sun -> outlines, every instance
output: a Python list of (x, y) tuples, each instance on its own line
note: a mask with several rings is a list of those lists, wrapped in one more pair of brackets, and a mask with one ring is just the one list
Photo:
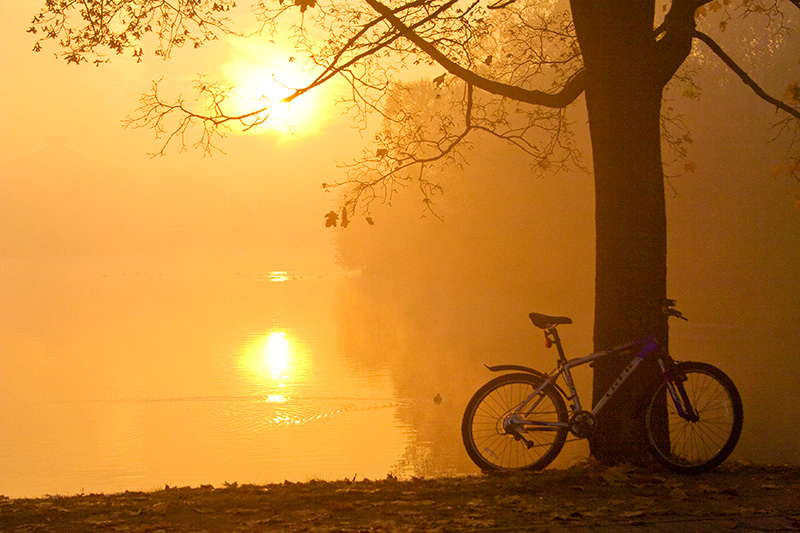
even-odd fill
[(268, 132), (291, 136), (304, 136), (318, 132), (331, 116), (330, 107), (323, 104), (330, 95), (330, 90), (324, 86), (315, 89), (289, 102), (284, 101), (296, 89), (305, 87), (314, 79), (314, 75), (297, 52), (292, 51), (292, 46), (275, 41), (265, 42), (245, 40), (231, 41), (234, 56), (222, 66), (222, 73), (233, 89), (229, 102), (230, 108), (229, 113), (242, 114), (264, 107), (268, 107), (268, 116), (264, 123), (245, 132), (258, 134)]

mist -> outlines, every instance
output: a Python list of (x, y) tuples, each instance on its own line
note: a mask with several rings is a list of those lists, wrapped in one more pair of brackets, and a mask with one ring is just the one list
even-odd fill
[[(352, 459), (407, 476), (476, 472), (461, 446), (459, 422), (468, 398), (492, 375), (483, 365), (517, 363), (550, 372), (556, 360), (526, 316), (530, 311), (571, 316), (574, 323), (559, 330), (570, 357), (591, 352), (594, 305), (594, 199), (591, 173), (578, 170), (536, 177), (522, 153), (492, 138), (476, 137), (463, 165), (442, 174), (443, 195), (428, 209), (411, 188), (396, 193), (390, 205), (372, 204), (373, 225), (355, 217), (347, 228), (325, 228), (324, 214), (340, 205), (341, 197), (320, 187), (337, 179), (336, 163), (357, 156), (366, 138), (330, 107), (320, 129), (306, 136), (232, 133), (219, 141), (224, 153), (170, 150), (166, 157), (148, 157), (163, 146), (150, 130), (122, 129), (121, 119), (136, 108), (138, 96), (168, 68), (158, 62), (87, 69), (68, 68), (49, 57), (27, 54), (27, 41), (15, 37), (0, 52), (3, 70), (15, 73), (0, 89), (0, 289), (5, 347), (18, 358), (0, 362), (2, 388), (31, 400), (35, 417), (15, 413), (14, 405), (3, 406), (6, 435), (30, 431), (31, 439), (13, 448), (22, 451), (52, 429), (52, 412), (70, 411), (58, 398), (72, 394), (82, 411), (106, 399), (161, 402), (219, 398), (232, 408), (212, 413), (222, 435), (263, 423), (264, 411), (242, 409), (242, 401), (279, 395), (267, 379), (244, 381), (237, 366), (242, 346), (276, 331), (294, 336), (312, 376), (331, 376), (319, 412), (286, 411), (291, 422), (280, 426), (282, 463), (303, 462), (293, 452), (339, 461), (296, 476), (350, 472)], [(705, 65), (695, 77), (704, 90), (699, 99), (668, 91), (668, 105), (682, 117), (694, 141), (686, 158), (677, 158), (666, 148), (669, 295), (690, 321), (671, 324), (671, 350), (675, 359), (707, 361), (729, 373), (743, 395), (745, 428), (733, 458), (747, 462), (800, 464), (796, 371), (800, 370), (800, 215), (797, 184), (771, 172), (783, 159), (785, 146), (770, 127), (774, 112), (719, 66)], [(143, 427), (185, 424), (174, 444), (173, 460), (194, 444), (188, 436), (209, 413), (195, 407), (159, 419), (150, 403), (144, 408), (122, 402), (124, 413), (81, 426), (81, 433), (96, 435), (114, 461), (131, 454), (162, 466), (157, 475), (175, 475), (158, 449), (133, 450)], [(372, 428), (365, 435), (376, 448), (369, 458), (349, 457), (351, 443), (337, 430)], [(24, 2), (8, 0), (0, 24), (4, 36), (26, 26)], [(188, 83), (202, 67), (180, 52), (170, 69), (178, 83)], [(289, 439), (290, 424), (327, 431), (325, 452), (310, 438)], [(592, 167), (585, 117), (578, 111), (573, 117), (585, 166)], [(115, 463), (96, 476), (136, 483), (151, 481)], [(567, 466), (587, 458), (586, 444), (568, 444), (555, 466)], [(212, 447), (202, 450), (221, 458), (235, 446), (209, 430)], [(259, 426), (238, 452), (245, 457), (271, 429)], [(224, 478), (226, 465), (245, 476), (254, 466), (243, 462), (215, 464), (214, 474)], [(370, 418), (311, 427), (355, 410)], [(226, 62), (233, 47), (219, 43), (212, 48), (211, 61)], [(780, 48), (786, 70), (797, 69), (796, 57)], [(580, 390), (588, 399), (591, 375), (578, 374)], [(268, 285), (273, 273), (283, 272), (289, 284)], [(190, 464), (198, 469), (205, 459), (199, 452)], [(25, 461), (8, 456), (5, 465), (17, 466)], [(259, 457), (264, 472), (276, 466)], [(300, 385), (301, 400), (311, 394)]]
[[(404, 394), (442, 394), (448, 413), (429, 425), (431, 443), (457, 443), (459, 412), (472, 393), (492, 375), (482, 365), (513, 363), (527, 365), (546, 372), (555, 368), (556, 354), (545, 349), (541, 333), (526, 319), (529, 311), (571, 316), (575, 324), (559, 328), (570, 357), (592, 352), (594, 228), (591, 174), (578, 172), (535, 178), (519, 152), (494, 140), (482, 139), (469, 154), (469, 165), (451, 172), (444, 182), (445, 196), (429, 213), (413, 193), (374, 213), (375, 226), (353, 224), (338, 238), (343, 264), (361, 269), (363, 275), (347, 310), (349, 323), (361, 322), (349, 338), (359, 352), (370, 354), (375, 364), (391, 367)], [(800, 416), (793, 399), (800, 395), (794, 376), (800, 359), (800, 218), (795, 202), (796, 184), (771, 172), (785, 154), (770, 125), (775, 112), (754, 100), (748, 89), (713, 67), (699, 79), (706, 88), (699, 100), (673, 97), (668, 103), (682, 116), (694, 142), (687, 157), (671, 163), (667, 147), (668, 294), (690, 321), (670, 324), (671, 352), (676, 359), (707, 361), (727, 371), (742, 392), (745, 410), (744, 433), (733, 457), (746, 461), (798, 464), (800, 434), (791, 421)], [(585, 447), (563, 453), (556, 464), (564, 465), (586, 458)], [(587, 369), (578, 386), (589, 395), (590, 375)], [(448, 455), (445, 446), (426, 455)], [(591, 152), (584, 138), (584, 155)]]

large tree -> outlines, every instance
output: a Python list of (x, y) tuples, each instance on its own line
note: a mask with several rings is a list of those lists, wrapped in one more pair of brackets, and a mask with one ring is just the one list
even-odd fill
[[(652, 333), (666, 343), (666, 219), (662, 145), (681, 148), (682, 137), (664, 129), (663, 92), (693, 51), (695, 41), (704, 44), (694, 52), (716, 56), (761, 98), (777, 108), (790, 150), (785, 172), (797, 178), (800, 161), (797, 154), (800, 90), (790, 77), (782, 98), (770, 96), (726, 53), (712, 34), (747, 32), (760, 24), (769, 39), (751, 39), (741, 47), (787, 45), (794, 0), (671, 0), (578, 0), (537, 3), (526, 0), (260, 0), (250, 7), (260, 33), (281, 32), (295, 36), (297, 46), (318, 74), (307, 86), (296, 88), (287, 98), (292, 100), (336, 78), (345, 80), (350, 88), (344, 100), (357, 123), (378, 112), (385, 124), (362, 157), (345, 166), (342, 179), (323, 186), (342, 186), (345, 191), (342, 209), (327, 220), (346, 224), (358, 213), (368, 214), (371, 201), (390, 198), (398, 188), (415, 183), (428, 206), (438, 191), (436, 165), (458, 162), (473, 133), (481, 132), (506, 139), (532, 158), (532, 171), (554, 172), (578, 160), (567, 112), (583, 96), (588, 118), (596, 196), (596, 283), (594, 341), (597, 350)], [(56, 40), (67, 63), (104, 62), (108, 53), (146, 57), (148, 43), (157, 55), (168, 59), (172, 50), (188, 43), (196, 47), (223, 34), (236, 34), (233, 23), (238, 17), (234, 0), (47, 0), (29, 30), (39, 35), (35, 50), (46, 40)], [(230, 89), (201, 79), (196, 85), (201, 106), (193, 109), (184, 98), (164, 99), (157, 83), (142, 99), (142, 108), (128, 120), (131, 125), (153, 127), (164, 139), (162, 154), (173, 140), (183, 144), (196, 126), (201, 147), (209, 151), (228, 126), (252, 128), (269, 118), (269, 105), (241, 115), (227, 111)], [(607, 462), (644, 457), (645, 444), (635, 420), (646, 379), (622, 393), (591, 440), (593, 456)], [(611, 361), (594, 366), (595, 401), (615, 378), (623, 361)], [(408, 81), (419, 68), (434, 73), (426, 84)]]

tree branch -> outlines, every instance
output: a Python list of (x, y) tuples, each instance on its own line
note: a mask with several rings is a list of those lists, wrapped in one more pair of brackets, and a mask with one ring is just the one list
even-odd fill
[[(288, 103), (296, 98), (323, 84), (366, 57), (370, 56), (387, 47), (399, 38), (401, 34), (384, 35), (381, 39), (376, 41), (373, 46), (349, 59), (342, 64), (337, 64), (344, 54), (354, 46), (360, 38), (364, 36), (368, 30), (384, 19), (383, 15), (363, 25), (360, 30), (347, 41), (330, 61), (322, 73), (307, 86), (300, 89), (296, 89), (294, 93), (283, 100)], [(451, 0), (412, 26), (410, 30), (434, 19), (441, 13), (448, 9), (458, 0)], [(414, 1), (392, 11), (396, 13), (423, 3), (423, 0)]]
[(702, 32), (695, 30), (693, 36), (706, 44), (741, 80), (744, 84), (751, 88), (761, 99), (773, 105), (797, 119), (800, 119), (800, 109), (797, 109), (778, 99), (770, 95), (737, 64), (711, 37)]
[(32, 50), (41, 51), (43, 41), (54, 40), (64, 50), (60, 55), (69, 63), (79, 64), (94, 56), (93, 63), (98, 64), (108, 61), (105, 55), (106, 50), (116, 55), (130, 50), (134, 58), (140, 61), (144, 53), (142, 42), (150, 34), (155, 40), (155, 55), (167, 59), (174, 49), (189, 44), (196, 48), (209, 41), (215, 40), (218, 33), (235, 34), (226, 15), (235, 7), (235, 0), (194, 0), (174, 2), (167, 0), (141, 0), (137, 1), (101, 0), (59, 1), (47, 0), (45, 4), (33, 18), (28, 32), (39, 36)]
[(515, 86), (506, 84), (485, 78), (457, 64), (440, 51), (432, 44), (421, 37), (396, 16), (391, 9), (377, 0), (365, 0), (369, 5), (380, 14), (396, 29), (405, 37), (449, 72), (471, 85), (493, 94), (510, 98), (522, 102), (554, 108), (563, 108), (569, 105), (583, 92), (585, 85), (583, 70), (578, 71), (567, 81), (558, 93), (548, 93), (536, 90), (530, 90)]
[(656, 46), (658, 60), (653, 62), (658, 65), (657, 70), (663, 87), (669, 82), (691, 52), (692, 40), (692, 34), (695, 29), (695, 10), (708, 0), (675, 0), (661, 25), (655, 31), (655, 35), (658, 40)]

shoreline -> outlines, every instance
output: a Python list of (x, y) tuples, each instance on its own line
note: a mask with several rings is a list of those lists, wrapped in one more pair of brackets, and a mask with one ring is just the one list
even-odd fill
[(693, 531), (742, 531), (765, 530), (800, 531), (800, 467), (726, 464), (711, 472), (690, 477), (655, 468), (583, 466), (542, 472), (403, 480), (396, 479), (289, 482), (266, 485), (240, 485), (233, 483), (217, 486), (166, 488), (153, 491), (19, 499), (0, 497), (0, 531), (20, 532), (35, 531), (71, 532), (88, 531), (161, 532), (367, 531), (563, 531), (586, 527), (593, 531), (668, 531), (690, 526)]

